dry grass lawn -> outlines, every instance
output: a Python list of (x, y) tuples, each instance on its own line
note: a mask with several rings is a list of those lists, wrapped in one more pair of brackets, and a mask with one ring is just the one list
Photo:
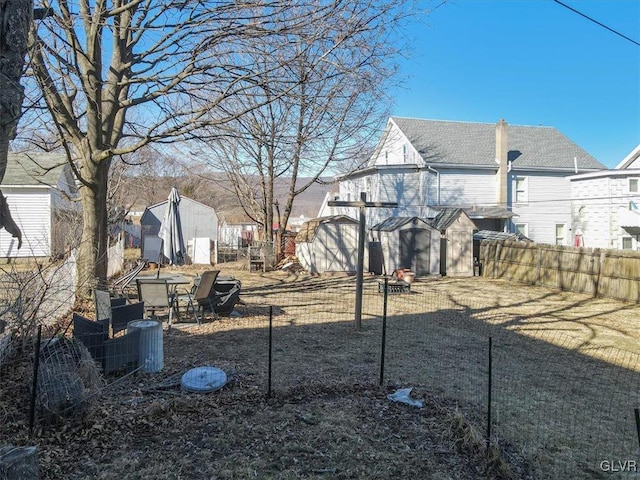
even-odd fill
[[(601, 460), (624, 459), (638, 448), (630, 405), (639, 406), (637, 305), (481, 278), (421, 279), (412, 286), (412, 293), (388, 296), (384, 382), (379, 387), (383, 300), (376, 278), (366, 277), (362, 331), (353, 329), (354, 279), (283, 272), (253, 273), (231, 264), (222, 266), (222, 273), (242, 279), (244, 304), (237, 307), (238, 316), (206, 321), (203, 325), (179, 324), (164, 333), (164, 370), (155, 374), (139, 373), (113, 382), (92, 400), (88, 416), (55, 428), (39, 425), (32, 441), (27, 436), (29, 366), (14, 364), (0, 373), (4, 376), (0, 402), (0, 435), (4, 442), (39, 445), (42, 478), (146, 478), (170, 479), (247, 478), (307, 479), (378, 478), (473, 479), (484, 478), (613, 478), (599, 467)], [(179, 388), (180, 376), (191, 367), (211, 364), (226, 371), (231, 382), (220, 391), (209, 394), (186, 393)], [(493, 339), (494, 391), (492, 449), (487, 456), (484, 447), (486, 416), (489, 335)], [(385, 395), (406, 386), (415, 387), (411, 397), (425, 401), (422, 409), (388, 401)], [(269, 309), (273, 312), (273, 362), (271, 398), (267, 398)], [(184, 268), (180, 272), (192, 276), (203, 269)]]

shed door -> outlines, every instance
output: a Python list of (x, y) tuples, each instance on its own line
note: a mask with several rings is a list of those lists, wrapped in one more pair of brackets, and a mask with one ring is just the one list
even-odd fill
[(428, 275), (430, 272), (430, 255), (431, 233), (428, 229), (413, 228), (400, 231), (400, 268), (409, 268), (418, 275)]
[(448, 252), (449, 259), (448, 264), (447, 273), (466, 275), (473, 273), (472, 256), (472, 235), (467, 231), (451, 231), (449, 234), (451, 240)]

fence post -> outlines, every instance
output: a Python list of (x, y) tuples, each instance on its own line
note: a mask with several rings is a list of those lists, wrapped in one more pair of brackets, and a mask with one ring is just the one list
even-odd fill
[(491, 435), (492, 413), (492, 379), (493, 375), (492, 368), (493, 370), (492, 349), (492, 338), (490, 335), (489, 340), (488, 363), (488, 385), (487, 398), (488, 402), (487, 413), (487, 419), (486, 442), (486, 448), (487, 452), (489, 451)]
[(501, 242), (497, 242), (496, 245), (495, 255), (494, 260), (494, 278), (499, 278), (498, 275), (498, 265), (500, 252), (502, 244)]
[(386, 335), (387, 313), (388, 287), (388, 280), (385, 276), (384, 285), (383, 310), (382, 327), (381, 353), (380, 370), (379, 385), (382, 386), (383, 385), (384, 377), (385, 351), (386, 347)]
[(269, 322), (268, 345), (268, 382), (267, 395), (267, 399), (271, 398), (272, 374), (272, 326), (273, 310), (273, 306), (270, 306), (269, 313)]
[(603, 274), (604, 267), (604, 263), (606, 258), (606, 251), (602, 250), (600, 253), (600, 255), (598, 267), (598, 272), (596, 285), (594, 295), (594, 297), (596, 297), (600, 294), (601, 282)]
[(35, 347), (35, 354), (33, 376), (33, 381), (31, 401), (30, 407), (29, 430), (29, 437), (32, 437), (35, 420), (35, 407), (37, 395), (37, 385), (39, 365), (42, 325), (38, 325), (37, 341)]

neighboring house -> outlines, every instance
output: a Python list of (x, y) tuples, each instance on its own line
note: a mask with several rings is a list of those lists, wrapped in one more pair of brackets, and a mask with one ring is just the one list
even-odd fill
[(79, 227), (81, 223), (79, 217), (80, 205), (76, 201), (78, 192), (72, 172), (64, 154), (44, 153), (9, 153), (7, 166), (1, 188), (7, 199), (12, 216), (22, 233), (23, 237), (22, 249), (17, 250), (17, 239), (12, 238), (4, 229), (0, 230), (0, 256), (4, 258), (11, 257), (51, 257), (64, 254), (69, 246), (79, 242)]
[[(179, 206), (180, 217), (184, 241), (188, 248), (195, 249), (194, 239), (198, 239), (197, 244), (204, 245), (202, 239), (209, 239), (209, 242), (204, 241), (205, 247), (209, 247), (209, 253), (211, 244), (218, 241), (218, 218), (214, 209), (182, 195)], [(142, 257), (153, 262), (160, 260), (161, 240), (158, 236), (168, 203), (168, 199), (159, 203), (146, 208), (140, 220), (141, 226), (141, 241)], [(187, 255), (192, 262), (196, 253), (201, 254), (207, 257), (207, 252), (201, 252), (196, 252), (187, 251)]]
[(243, 216), (237, 215), (229, 215), (221, 214), (220, 219), (218, 237), (220, 247), (227, 247), (236, 249), (252, 245), (255, 240), (259, 240), (260, 234), (262, 233), (257, 223)]
[(640, 250), (640, 144), (612, 170), (582, 174), (570, 177), (571, 187), (573, 245), (597, 248), (606, 248)]
[[(338, 178), (340, 200), (357, 200), (364, 191), (369, 201), (398, 202), (397, 209), (367, 208), (367, 224), (374, 225), (388, 216), (434, 218), (440, 206), (463, 208), (478, 230), (519, 232), (537, 242), (568, 244), (571, 219), (571, 187), (568, 177), (575, 174), (601, 171), (607, 168), (553, 127), (507, 125), (504, 120), (494, 124), (442, 121), (391, 117), (368, 166)], [(326, 200), (321, 211), (357, 216), (356, 208), (326, 207)]]

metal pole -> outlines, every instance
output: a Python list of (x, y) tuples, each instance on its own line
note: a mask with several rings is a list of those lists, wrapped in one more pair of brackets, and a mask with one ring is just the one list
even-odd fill
[(491, 432), (492, 416), (492, 378), (493, 374), (492, 369), (492, 337), (489, 337), (489, 348), (488, 371), (488, 398), (487, 421), (486, 446), (488, 452), (490, 445)]
[(363, 277), (364, 263), (365, 232), (366, 222), (366, 192), (361, 192), (360, 196), (361, 200), (361, 204), (359, 208), (359, 227), (358, 250), (357, 262), (356, 281), (356, 294), (355, 317), (355, 326), (357, 330), (361, 330), (362, 324), (361, 318), (362, 314)]
[(384, 378), (385, 351), (386, 347), (386, 336), (387, 314), (388, 285), (388, 279), (385, 277), (384, 282), (383, 312), (382, 333), (381, 360), (380, 363), (380, 372), (379, 385), (382, 386)]
[(636, 408), (634, 409), (636, 425), (638, 439), (639, 445), (640, 447), (640, 409)]
[(35, 354), (33, 376), (33, 381), (31, 401), (30, 409), (29, 430), (29, 437), (32, 437), (35, 420), (35, 408), (37, 392), (37, 383), (39, 366), (40, 352), (42, 325), (38, 326), (37, 340), (35, 348)]
[(273, 308), (274, 307), (270, 306), (269, 315), (269, 324), (268, 347), (268, 382), (267, 399), (271, 398), (272, 374), (272, 328)]

